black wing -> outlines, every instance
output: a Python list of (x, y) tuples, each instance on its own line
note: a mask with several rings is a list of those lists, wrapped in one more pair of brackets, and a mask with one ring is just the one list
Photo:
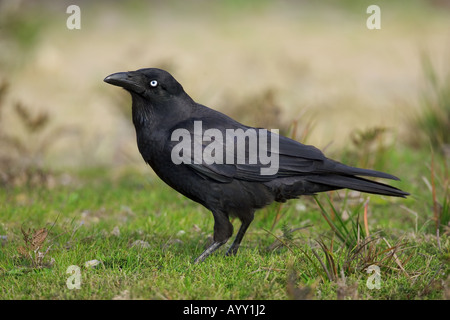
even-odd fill
[[(185, 149), (177, 155), (183, 157), (183, 162), (179, 165), (186, 165), (203, 178), (225, 183), (235, 179), (250, 181), (265, 182), (281, 177), (300, 176), (315, 174), (334, 174), (372, 176), (393, 179), (398, 179), (391, 175), (375, 171), (350, 167), (329, 159), (318, 149), (313, 146), (302, 144), (296, 141), (269, 131), (262, 129), (245, 126), (219, 112), (209, 109), (207, 114), (197, 118), (192, 118), (178, 124), (170, 130), (172, 136), (166, 144), (166, 150), (171, 152), (176, 148), (180, 149), (180, 139), (172, 134), (179, 128), (190, 137), (190, 150)], [(261, 151), (272, 161), (263, 163), (260, 158)], [(261, 139), (266, 142), (266, 149), (261, 148), (259, 144)], [(239, 156), (239, 150), (244, 146), (244, 156)], [(232, 140), (234, 148), (227, 147)], [(235, 134), (231, 137), (227, 136), (230, 132)], [(257, 162), (249, 160), (256, 157)], [(243, 133), (245, 138), (241, 139)], [(257, 145), (255, 149), (255, 140)]]

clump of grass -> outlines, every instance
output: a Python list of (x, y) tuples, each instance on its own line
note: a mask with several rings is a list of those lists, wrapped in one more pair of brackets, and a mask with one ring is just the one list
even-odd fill
[(44, 249), (44, 242), (46, 241), (49, 231), (45, 228), (41, 228), (37, 230), (28, 229), (28, 232), (21, 227), (21, 231), (23, 236), (24, 246), (19, 246), (17, 250), (20, 256), (26, 261), (31, 264), (31, 269), (36, 269), (47, 268), (52, 266), (55, 260), (53, 259), (48, 260), (48, 253), (51, 247), (51, 245)]
[[(405, 299), (418, 298), (442, 294), (445, 285), (444, 280), (448, 271), (445, 261), (439, 261), (443, 248), (435, 245), (431, 247), (428, 243), (414, 240), (418, 235), (410, 238), (406, 235), (398, 237), (394, 235), (391, 240), (382, 230), (372, 234), (368, 217), (369, 201), (356, 205), (347, 219), (342, 219), (343, 211), (337, 209), (330, 197), (326, 195), (327, 202), (325, 205), (317, 196), (316, 201), (326, 222), (332, 230), (315, 239), (300, 243), (289, 237), (284, 236), (276, 238), (298, 258), (299, 267), (291, 263), (291, 274), (287, 282), (287, 292), (290, 297), (296, 299), (310, 299), (314, 298), (327, 299), (361, 299), (379, 297), (394, 299)], [(434, 268), (430, 269), (433, 261)], [(447, 242), (443, 247), (449, 246)]]
[(440, 79), (430, 59), (427, 55), (423, 55), (422, 60), (422, 67), (426, 86), (420, 97), (421, 111), (410, 120), (410, 127), (409, 132), (412, 133), (410, 143), (416, 147), (430, 144), (435, 150), (445, 150), (450, 144), (450, 135), (449, 131), (450, 125), (450, 74), (446, 75), (444, 79)]
[[(16, 185), (20, 184), (39, 185), (45, 184), (50, 176), (50, 173), (44, 167), (42, 159), (52, 145), (61, 137), (66, 134), (72, 132), (67, 128), (59, 127), (52, 129), (48, 129), (51, 121), (51, 116), (47, 111), (43, 111), (36, 113), (31, 112), (32, 107), (26, 105), (20, 101), (7, 105), (3, 102), (8, 90), (9, 84), (4, 81), (0, 83), (0, 185)], [(17, 120), (20, 127), (16, 127), (12, 128), (14, 121), (5, 118), (3, 113), (7, 108), (12, 109), (13, 115)]]
[[(362, 203), (357, 206), (350, 215), (349, 219), (346, 221), (343, 220), (342, 215), (334, 205), (330, 198), (329, 194), (326, 194), (326, 198), (332, 212), (329, 212), (318, 198), (317, 196), (313, 196), (320, 209), (322, 215), (331, 229), (334, 233), (341, 241), (344, 244), (349, 248), (354, 248), (360, 243), (361, 239), (367, 236), (366, 232), (368, 232), (367, 228), (363, 229), (360, 222), (359, 212), (361, 207)], [(366, 220), (368, 200), (365, 206), (365, 222)], [(352, 224), (349, 227), (348, 224)]]
[(434, 229), (439, 239), (439, 234), (448, 232), (450, 225), (450, 178), (447, 164), (444, 159), (442, 168), (439, 166), (433, 152), (431, 152), (431, 163), (429, 168), (430, 172), (430, 179), (423, 177), (424, 182), (428, 188), (431, 195), (431, 203), (432, 219), (434, 222)]
[[(389, 262), (394, 260), (401, 269), (403, 269), (402, 264), (396, 256), (396, 252), (405, 244), (398, 244), (391, 246), (386, 239), (378, 234), (370, 235), (368, 219), (368, 210), (369, 200), (365, 201), (363, 212), (363, 224), (360, 220), (360, 211), (363, 203), (358, 204), (345, 222), (342, 218), (342, 214), (335, 207), (328, 194), (326, 196), (331, 212), (330, 213), (316, 196), (315, 198), (316, 202), (320, 208), (322, 215), (333, 232), (333, 235), (329, 243), (322, 239), (316, 242), (325, 256), (325, 261), (324, 263), (313, 248), (312, 252), (319, 262), (329, 281), (337, 281), (341, 273), (346, 274), (355, 270), (362, 271), (373, 265), (379, 266), (384, 265), (389, 266)], [(335, 236), (341, 241), (340, 257), (336, 256), (333, 249)]]
[(368, 128), (363, 130), (359, 129), (352, 131), (350, 138), (351, 145), (345, 150), (342, 156), (342, 162), (347, 163), (352, 163), (359, 167), (366, 168), (372, 168), (378, 170), (385, 170), (388, 157), (388, 151), (393, 148), (394, 144), (389, 142), (388, 135), (392, 131), (387, 128), (379, 126)]

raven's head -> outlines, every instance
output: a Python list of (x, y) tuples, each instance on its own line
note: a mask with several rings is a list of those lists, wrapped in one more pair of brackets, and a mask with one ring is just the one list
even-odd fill
[(136, 94), (153, 102), (161, 101), (184, 94), (183, 88), (171, 74), (163, 70), (155, 68), (147, 68), (126, 72), (120, 72), (109, 75), (103, 80), (107, 83), (124, 88), (125, 90), (129, 91), (132, 96)]

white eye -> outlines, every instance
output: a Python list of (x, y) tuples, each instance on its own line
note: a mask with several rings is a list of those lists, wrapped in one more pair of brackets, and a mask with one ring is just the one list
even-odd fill
[(158, 84), (159, 83), (155, 80), (151, 80), (153, 81), (150, 81), (150, 86), (152, 87), (156, 87)]

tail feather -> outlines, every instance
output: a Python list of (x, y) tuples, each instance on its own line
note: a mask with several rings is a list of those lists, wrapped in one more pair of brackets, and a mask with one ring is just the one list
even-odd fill
[(330, 174), (328, 175), (319, 175), (309, 176), (305, 179), (309, 181), (309, 182), (316, 183), (332, 187), (338, 189), (342, 188), (346, 188), (362, 192), (383, 195), (401, 197), (405, 198), (409, 193), (403, 191), (397, 188), (378, 182), (359, 177), (334, 174)]
[(399, 178), (393, 175), (379, 171), (354, 167), (348, 166), (333, 160), (327, 159), (331, 162), (329, 163), (333, 163), (332, 172), (337, 174), (341, 174), (351, 176), (365, 176), (381, 178), (395, 180), (400, 180)]

